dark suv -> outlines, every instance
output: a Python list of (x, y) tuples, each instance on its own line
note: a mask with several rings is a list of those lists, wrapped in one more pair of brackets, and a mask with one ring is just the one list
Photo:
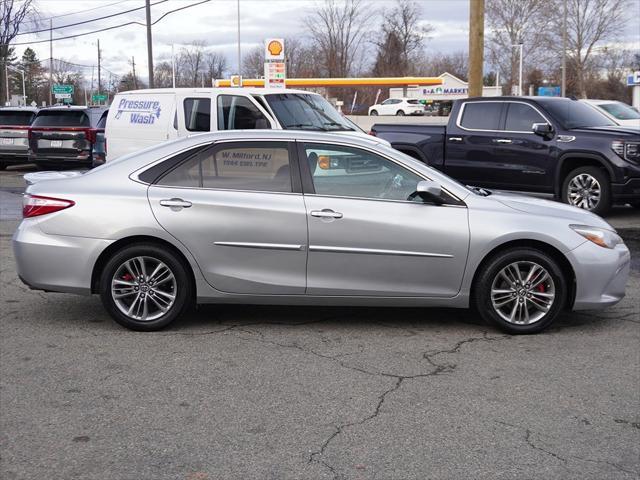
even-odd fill
[(4, 170), (8, 165), (25, 163), (29, 163), (29, 149), (28, 136), (29, 128), (37, 112), (37, 108), (27, 107), (8, 107), (6, 108), (0, 108), (0, 170)]
[(68, 106), (41, 109), (34, 120), (30, 129), (29, 139), (30, 151), (30, 160), (40, 168), (60, 166), (79, 167), (93, 167), (93, 152), (100, 132), (98, 125), (106, 110), (105, 108)]
[(447, 126), (374, 124), (371, 133), (389, 141), (394, 147), (439, 169), (466, 184), (497, 189), (554, 194), (560, 201), (601, 214), (605, 213), (613, 203), (628, 203), (640, 207), (640, 129), (617, 126), (606, 117), (585, 103), (565, 98), (533, 97), (482, 97), (455, 101)]

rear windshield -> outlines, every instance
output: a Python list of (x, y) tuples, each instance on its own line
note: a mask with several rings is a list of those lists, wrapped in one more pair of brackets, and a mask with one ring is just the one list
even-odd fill
[(88, 115), (84, 111), (72, 110), (66, 111), (40, 111), (34, 121), (32, 126), (37, 127), (90, 127), (91, 125)]
[(623, 103), (616, 102), (614, 103), (599, 104), (598, 106), (604, 110), (617, 119), (622, 120), (629, 120), (640, 119), (640, 113), (631, 107)]
[(11, 126), (27, 126), (31, 124), (35, 115), (33, 112), (26, 111), (22, 112), (18, 111), (4, 111), (0, 110), (0, 125)]

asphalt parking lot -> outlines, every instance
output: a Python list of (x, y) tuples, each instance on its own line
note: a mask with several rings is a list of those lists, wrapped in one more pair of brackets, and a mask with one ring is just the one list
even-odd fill
[(640, 470), (640, 212), (618, 207), (609, 218), (632, 250), (632, 273), (623, 302), (607, 310), (567, 314), (543, 335), (510, 337), (485, 326), (471, 312), (439, 309), (208, 306), (192, 313), (169, 330), (153, 333), (128, 332), (110, 320), (97, 298), (31, 291), (17, 280), (10, 240), (20, 216), (21, 171), (0, 172), (0, 326), (0, 479), (174, 479), (193, 480), (238, 479), (638, 479)]

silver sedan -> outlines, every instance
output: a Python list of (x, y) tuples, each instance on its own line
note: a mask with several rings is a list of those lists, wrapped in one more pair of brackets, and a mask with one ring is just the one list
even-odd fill
[(100, 295), (106, 309), (118, 323), (135, 330), (157, 330), (170, 324), (195, 303), (475, 307), (486, 321), (510, 333), (534, 333), (548, 327), (563, 310), (604, 308), (622, 300), (630, 266), (630, 252), (611, 226), (598, 216), (573, 207), (548, 201), (469, 188), (372, 138), (293, 131), (239, 131), (198, 135), (165, 144), (114, 161), (86, 173), (32, 174), (24, 199), (24, 218), (12, 240), (20, 278), (33, 289)]

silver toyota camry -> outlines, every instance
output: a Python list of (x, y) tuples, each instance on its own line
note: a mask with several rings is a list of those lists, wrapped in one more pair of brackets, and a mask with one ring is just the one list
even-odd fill
[(199, 135), (171, 142), (122, 158), (85, 173), (33, 174), (24, 197), (24, 218), (12, 240), (20, 279), (34, 289), (100, 295), (104, 306), (118, 323), (130, 329), (151, 331), (165, 327), (196, 303), (474, 307), (487, 322), (511, 333), (535, 333), (547, 328), (563, 310), (605, 308), (623, 299), (630, 265), (630, 252), (608, 222), (593, 214), (559, 203), (467, 187), (375, 139), (293, 131), (235, 131)]

